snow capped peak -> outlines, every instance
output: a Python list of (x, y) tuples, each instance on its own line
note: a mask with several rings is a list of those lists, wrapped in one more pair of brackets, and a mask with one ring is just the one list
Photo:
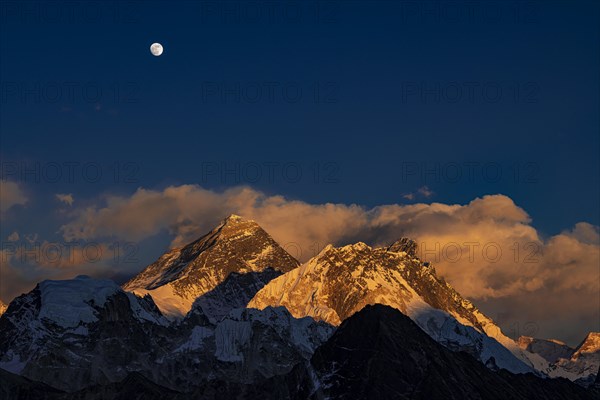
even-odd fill
[(357, 243), (347, 246), (346, 246), (342, 249), (346, 249), (349, 248), (355, 251), (362, 251), (371, 250), (371, 247), (366, 244), (363, 242), (357, 242)]
[(240, 224), (245, 224), (247, 229), (263, 229), (253, 220), (245, 218), (236, 214), (231, 214), (221, 221), (220, 225), (215, 229), (218, 229), (229, 226), (234, 226)]
[(312, 259), (318, 259), (332, 250), (336, 248), (332, 245), (334, 244), (328, 244)]
[(122, 313), (131, 315), (141, 321), (148, 321), (162, 325), (169, 324), (156, 309), (149, 298), (139, 298), (133, 294), (124, 292), (114, 281), (106, 279), (94, 279), (84, 274), (70, 280), (46, 280), (39, 283), (32, 293), (39, 292), (39, 312), (36, 319), (40, 321), (49, 321), (63, 328), (74, 328), (84, 324), (92, 323), (98, 321), (99, 310), (105, 308), (110, 301), (115, 300), (115, 296), (120, 295), (125, 299), (126, 309), (120, 309)]
[(231, 272), (243, 274), (264, 271), (267, 267), (277, 271), (286, 272), (297, 267), (299, 263), (273, 240), (256, 222), (232, 214), (217, 227), (197, 240), (181, 248), (169, 251), (123, 286), (124, 289), (141, 295), (150, 294), (163, 314), (173, 319), (179, 319), (189, 312), (195, 300), (202, 295), (211, 291), (224, 282)]
[(590, 332), (582, 342), (576, 349), (574, 356), (576, 359), (583, 354), (595, 353), (600, 352), (600, 332)]
[[(236, 214), (230, 214), (225, 220), (225, 221), (234, 222), (244, 221), (245, 219), (242, 217)], [(248, 221), (252, 221), (250, 220), (245, 220)], [(254, 222), (253, 220), (252, 222)]]
[(108, 298), (120, 290), (119, 286), (111, 280), (96, 280), (84, 275), (81, 275), (71, 280), (47, 280), (42, 282), (38, 285), (41, 295), (41, 307), (39, 317), (48, 319), (63, 327), (77, 327), (81, 322), (86, 323), (93, 322), (97, 320), (94, 307), (103, 307)]
[(0, 300), (0, 316), (7, 310), (8, 306)]
[(390, 245), (387, 250), (391, 252), (403, 252), (412, 257), (416, 257), (417, 247), (417, 243), (411, 239), (406, 237), (402, 237)]

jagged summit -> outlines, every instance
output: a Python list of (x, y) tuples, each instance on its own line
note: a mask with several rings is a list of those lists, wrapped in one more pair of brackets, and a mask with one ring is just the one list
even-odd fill
[[(166, 325), (167, 321), (156, 309), (151, 300), (138, 297), (131, 293), (124, 292), (114, 281), (106, 279), (94, 279), (85, 275), (80, 275), (73, 279), (65, 280), (45, 280), (41, 282), (30, 292), (21, 296), (14, 300), (15, 307), (10, 309), (6, 314), (14, 323), (16, 320), (14, 314), (25, 318), (26, 321), (34, 320), (42, 324), (51, 324), (62, 329), (75, 329), (80, 326), (96, 322), (102, 318), (99, 310), (116, 301), (120, 301), (122, 309), (118, 312), (121, 316), (127, 314), (136, 319)], [(32, 307), (36, 310), (30, 315), (22, 315), (23, 307)]]
[[(224, 221), (237, 221), (246, 220), (246, 219), (241, 216), (232, 213), (227, 218), (226, 217)], [(251, 221), (252, 220), (247, 220), (249, 221)], [(252, 222), (254, 222), (253, 220)]]
[[(435, 308), (447, 310), (459, 317), (466, 320), (479, 329), (484, 330), (484, 324), (491, 321), (485, 320), (474, 314), (477, 310), (468, 300), (464, 299), (444, 281), (436, 276), (435, 270), (404, 250), (394, 247), (395, 251), (390, 251), (390, 247), (384, 248), (373, 248), (361, 242), (340, 247), (327, 246), (317, 255), (299, 268), (274, 280), (253, 298), (253, 304), (258, 305), (262, 299), (268, 302), (270, 290), (291, 292), (280, 301), (291, 301), (293, 296), (306, 294), (302, 289), (303, 283), (319, 279), (321, 284), (313, 287), (318, 288), (317, 292), (309, 291), (311, 299), (315, 299), (317, 294), (324, 293), (324, 298), (333, 312), (327, 322), (337, 324), (366, 305), (380, 302), (393, 301), (401, 311), (406, 312), (405, 302), (416, 296), (420, 296)], [(394, 244), (410, 245), (410, 239), (401, 239)], [(272, 293), (273, 299), (280, 299), (279, 293)]]
[(261, 227), (253, 220), (249, 219), (248, 219), (236, 214), (230, 214), (229, 216), (223, 219), (217, 228), (221, 227), (222, 228), (228, 226), (234, 226), (238, 224), (241, 224), (254, 225), (259, 228)]
[(181, 318), (190, 310), (194, 301), (200, 296), (212, 290), (220, 284), (233, 272), (242, 274), (262, 271), (269, 267), (277, 271), (286, 272), (297, 267), (299, 263), (273, 240), (271, 236), (254, 221), (233, 214), (223, 220), (221, 224), (203, 236), (184, 247), (173, 249), (163, 254), (160, 258), (123, 286), (124, 289), (140, 294), (150, 294), (164, 314), (172, 318)]
[(416, 257), (417, 253), (417, 245), (416, 241), (406, 237), (402, 237), (390, 245), (387, 250), (391, 252), (404, 252), (408, 255), (412, 257)]
[(575, 358), (577, 358), (583, 354), (596, 353), (600, 352), (600, 332), (590, 332), (585, 338), (577, 347), (573, 356)]
[(571, 380), (576, 381), (585, 386), (593, 384), (595, 377), (600, 367), (600, 332), (590, 332), (580, 344), (575, 349), (570, 357), (559, 358), (552, 366), (552, 369), (549, 374), (552, 377), (563, 377)]

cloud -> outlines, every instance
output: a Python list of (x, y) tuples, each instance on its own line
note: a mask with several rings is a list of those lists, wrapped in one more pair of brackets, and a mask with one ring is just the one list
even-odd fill
[(19, 241), (20, 237), (18, 232), (15, 231), (7, 237), (7, 240), (10, 242), (14, 242)]
[(18, 184), (14, 182), (6, 180), (0, 180), (0, 213), (5, 213), (7, 210), (16, 205), (22, 205), (26, 204), (28, 199)]
[(66, 204), (70, 206), (72, 206), (74, 201), (73, 195), (70, 193), (68, 194), (56, 194), (55, 197), (61, 202)]
[(408, 200), (413, 200), (419, 197), (426, 198), (430, 198), (435, 193), (429, 189), (428, 186), (422, 186), (415, 192), (404, 194), (402, 197)]
[(434, 192), (430, 190), (427, 186), (424, 186), (418, 189), (418, 193), (422, 195), (423, 197), (427, 198), (431, 197), (434, 193)]
[(37, 241), (29, 239), (19, 240), (3, 243), (0, 253), (0, 299), (7, 303), (19, 295), (33, 289), (40, 281), (48, 279), (71, 279), (76, 276), (84, 274), (100, 278), (110, 278), (118, 275), (119, 263), (123, 262), (125, 255), (122, 249), (116, 249), (112, 243), (88, 242), (75, 243), (63, 242)]
[(570, 236), (581, 242), (585, 243), (590, 244), (600, 245), (600, 236), (599, 227), (585, 222), (577, 223), (572, 231), (563, 232), (564, 235)]
[[(130, 196), (105, 195), (91, 206), (74, 208), (67, 213), (69, 220), (59, 229), (66, 241), (78, 240), (108, 242), (113, 240), (140, 241), (166, 232), (172, 236), (171, 246), (181, 246), (197, 238), (218, 224), (221, 219), (233, 213), (255, 220), (287, 250), (303, 262), (314, 256), (327, 244), (341, 245), (362, 241), (375, 246), (387, 245), (403, 235), (417, 240), (420, 258), (432, 262), (437, 271), (463, 295), (472, 299), (492, 317), (511, 315), (518, 319), (533, 318), (543, 326), (557, 330), (562, 320), (586, 321), (586, 329), (600, 329), (594, 324), (600, 292), (600, 238), (598, 227), (582, 221), (555, 236), (545, 237), (532, 226), (530, 216), (510, 198), (503, 195), (489, 195), (477, 198), (466, 204), (420, 203), (406, 205), (392, 204), (368, 208), (352, 204), (312, 204), (275, 195), (267, 195), (249, 187), (237, 187), (220, 192), (208, 190), (196, 185), (169, 186), (163, 190), (139, 189)], [(566, 338), (582, 335), (579, 326), (563, 326)], [(557, 299), (565, 299), (553, 309), (548, 309), (545, 304), (555, 304)]]
[(330, 204), (314, 205), (299, 201), (288, 200), (281, 196), (267, 196), (248, 187), (233, 188), (220, 193), (215, 192), (193, 185), (173, 186), (161, 191), (138, 189), (131, 197), (109, 196), (104, 199), (104, 205), (100, 207), (90, 207), (73, 211), (74, 220), (60, 228), (66, 240), (82, 240), (110, 237), (139, 241), (163, 231), (171, 233), (174, 237), (172, 246), (178, 246), (190, 242), (218, 224), (220, 220), (232, 213), (239, 214), (257, 221), (283, 245), (289, 244), (300, 245), (307, 256), (309, 249), (325, 245), (330, 241), (337, 242), (344, 236), (344, 232), (358, 231), (367, 224), (365, 210), (359, 206)]
[(161, 191), (139, 189), (130, 197), (106, 196), (104, 206), (77, 210), (72, 221), (61, 228), (66, 240), (86, 240), (110, 237), (138, 241), (165, 231), (173, 235), (172, 247), (183, 245), (202, 235), (231, 212), (256, 220), (281, 244), (305, 262), (328, 243), (339, 245), (363, 240), (373, 245), (386, 245), (403, 235), (417, 240), (422, 258), (434, 262), (440, 272), (467, 296), (478, 298), (510, 296), (521, 291), (534, 291), (544, 287), (596, 289), (597, 281), (586, 279), (597, 274), (598, 232), (596, 227), (586, 223), (577, 224), (573, 229), (544, 240), (530, 224), (530, 216), (505, 195), (490, 195), (475, 199), (466, 205), (450, 205), (441, 203), (401, 205), (384, 205), (368, 209), (356, 205), (334, 204), (311, 204), (278, 196), (269, 196), (248, 187), (233, 188), (219, 193), (195, 185), (171, 186)]

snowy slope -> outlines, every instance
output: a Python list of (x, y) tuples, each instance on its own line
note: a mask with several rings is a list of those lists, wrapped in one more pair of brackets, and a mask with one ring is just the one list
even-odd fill
[(262, 271), (269, 267), (281, 272), (285, 272), (297, 267), (299, 263), (284, 250), (255, 222), (232, 214), (216, 228), (201, 238), (181, 248), (174, 249), (166, 253), (123, 286), (124, 289), (141, 295), (150, 294), (163, 314), (172, 319), (179, 319), (189, 312), (195, 300), (202, 295), (214, 289), (226, 279), (232, 272), (243, 274)]
[[(142, 372), (156, 382), (176, 389), (191, 388), (204, 380), (218, 379), (249, 384), (257, 378), (279, 375), (289, 372), (297, 363), (307, 361), (315, 349), (333, 333), (333, 327), (310, 318), (296, 319), (284, 308), (268, 308), (262, 311), (242, 308), (232, 309), (225, 315), (210, 321), (191, 313), (182, 323), (172, 324), (162, 316), (150, 297), (140, 298), (123, 290), (111, 281), (81, 276), (69, 281), (43, 281), (33, 291), (14, 299), (8, 312), (0, 318), (0, 368), (63, 390), (71, 391), (97, 384), (106, 384), (122, 380), (132, 372)], [(253, 293), (264, 284), (257, 275), (247, 274), (240, 281), (235, 273), (230, 282), (251, 283), (248, 293)], [(263, 279), (270, 279), (269, 274), (280, 273), (265, 269)], [(206, 307), (211, 311), (224, 312), (224, 307)], [(228, 300), (228, 296), (212, 298)], [(226, 288), (233, 289), (240, 286), (233, 285)], [(198, 312), (203, 315), (203, 308), (199, 307)], [(232, 306), (225, 301), (225, 308)]]
[[(406, 246), (392, 246), (386, 249), (374, 249), (363, 243), (359, 243), (338, 248), (329, 245), (318, 255), (301, 266), (273, 280), (257, 293), (248, 306), (260, 309), (269, 306), (284, 306), (296, 317), (308, 316), (337, 325), (369, 304), (385, 304), (397, 309), (409, 316), (429, 335), (447, 347), (469, 352), (485, 363), (519, 373), (532, 372), (532, 364), (522, 350), (512, 341), (513, 349), (507, 349), (497, 338), (504, 339), (500, 329), (446, 283), (437, 277), (431, 265), (422, 263), (412, 253), (404, 251)], [(491, 338), (485, 332), (493, 333), (496, 338)]]
[(60, 281), (53, 281), (49, 280), (41, 282), (39, 286), (41, 294), (41, 308), (37, 317), (41, 320), (47, 319), (65, 328), (71, 328), (83, 324), (97, 321), (95, 306), (103, 306), (108, 298), (116, 293), (120, 289), (113, 281), (107, 280), (94, 280), (86, 276), (79, 276), (72, 280)]
[(233, 272), (220, 284), (214, 289), (200, 296), (194, 303), (186, 319), (192, 314), (199, 314), (207, 318), (211, 323), (215, 323), (219, 321), (229, 314), (231, 310), (238, 308), (244, 308), (260, 289), (273, 279), (283, 274), (271, 268), (266, 268), (264, 271), (241, 274)]
[[(63, 365), (62, 369), (53, 376), (54, 380), (69, 382), (72, 372), (65, 368), (68, 364), (76, 370), (93, 364), (103, 351), (113, 354), (117, 359), (127, 353), (137, 352), (133, 343), (123, 339), (123, 330), (115, 329), (120, 326), (133, 333), (129, 339), (141, 344), (148, 340), (148, 326), (167, 327), (168, 321), (160, 313), (150, 298), (140, 298), (131, 293), (126, 293), (115, 283), (109, 280), (97, 280), (82, 275), (72, 280), (40, 282), (32, 291), (13, 300), (8, 311), (0, 317), (0, 368), (35, 379), (48, 374), (44, 366), (56, 359)], [(114, 369), (114, 365), (105, 365), (106, 371), (99, 364), (97, 372), (103, 376), (110, 375)], [(120, 343), (120, 356), (112, 347)]]

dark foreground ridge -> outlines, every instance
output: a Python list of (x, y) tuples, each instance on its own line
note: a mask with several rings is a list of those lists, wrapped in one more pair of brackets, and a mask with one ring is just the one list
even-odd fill
[(423, 332), (412, 320), (393, 308), (381, 305), (368, 306), (345, 321), (326, 343), (318, 348), (309, 362), (300, 362), (288, 373), (246, 384), (217, 380), (205, 383), (186, 393), (177, 392), (151, 381), (142, 372), (129, 374), (124, 380), (106, 385), (89, 387), (73, 393), (67, 393), (4, 371), (0, 371), (0, 393), (3, 400), (32, 399), (68, 400), (123, 399), (131, 400), (176, 399), (315, 399), (445, 399), (523, 400), (552, 399), (561, 400), (600, 399), (598, 388), (585, 389), (565, 379), (541, 379), (532, 374), (514, 375), (504, 370), (493, 372), (466, 353), (453, 352), (440, 345)]
[(496, 373), (487, 368), (466, 353), (450, 351), (436, 342), (423, 332), (411, 319), (394, 309), (380, 305), (368, 306), (344, 322), (333, 336), (323, 345), (317, 349), (311, 361), (316, 373), (321, 377), (321, 393), (334, 399), (386, 399), (390, 398), (405, 399), (499, 399), (598, 399), (598, 394), (580, 387), (565, 379), (541, 379), (532, 374), (516, 375), (503, 370)]

